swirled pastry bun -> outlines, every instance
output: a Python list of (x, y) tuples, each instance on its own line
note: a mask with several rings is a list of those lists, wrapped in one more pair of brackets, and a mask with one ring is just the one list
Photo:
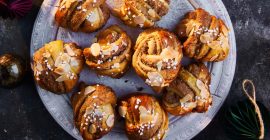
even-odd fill
[(169, 32), (166, 30), (158, 28), (154, 28), (152, 29), (148, 29), (141, 33), (138, 38), (136, 42), (134, 56), (133, 54), (132, 64), (137, 74), (144, 79), (146, 83), (152, 87), (157, 93), (161, 92), (163, 88), (169, 85), (176, 77), (181, 65), (180, 63), (183, 56), (182, 51), (181, 45), (177, 38), (174, 34)]
[(79, 75), (83, 67), (83, 59), (82, 50), (78, 48), (78, 46), (74, 43), (65, 43), (61, 40), (57, 40), (44, 45), (44, 46), (36, 51), (33, 56), (33, 63), (32, 68), (34, 72), (35, 82), (42, 88), (57, 94), (61, 94), (70, 92), (74, 87), (79, 79)]
[(90, 67), (89, 68), (93, 69), (100, 75), (104, 75), (109, 76), (114, 78), (118, 78), (122, 76), (127, 70), (131, 61), (131, 45), (132, 45), (130, 37), (128, 36), (126, 32), (122, 30), (119, 26), (115, 25), (113, 25), (102, 31), (96, 36), (96, 43), (94, 43), (88, 48), (84, 49), (84, 55), (86, 60), (86, 64)]
[(70, 29), (71, 30), (77, 32), (79, 31), (84, 32), (93, 32), (105, 25), (110, 15), (109, 10), (106, 5), (104, 0), (60, 0), (60, 5), (55, 15), (55, 19), (59, 26)]
[(228, 55), (230, 47), (228, 38), (229, 30), (222, 20), (216, 17), (211, 15), (204, 10), (200, 8), (196, 10), (188, 13), (185, 17), (179, 24), (176, 29), (176, 31), (181, 41), (183, 41), (183, 50), (185, 55), (198, 61), (221, 61), (225, 59)]
[(80, 84), (80, 88), (81, 88), (80, 92), (78, 92), (72, 95), (71, 100), (72, 105), (74, 114), (74, 120), (76, 128), (78, 129), (84, 140), (92, 140), (99, 139), (111, 131), (114, 125), (115, 121), (115, 108), (117, 100), (117, 98), (113, 90), (109, 87), (102, 85), (97, 85), (99, 84), (87, 86), (89, 85)]
[(163, 16), (167, 14), (169, 10), (169, 0), (108, 0), (105, 2), (109, 5), (108, 6), (114, 15), (118, 17), (126, 24), (130, 26), (136, 27), (144, 27), (142, 28), (152, 27), (155, 23), (155, 22), (160, 20)]
[(125, 123), (126, 133), (129, 139), (134, 140), (139, 140), (137, 139), (144, 140), (153, 140), (153, 139), (157, 140), (161, 140), (165, 138), (166, 133), (168, 129), (168, 123), (169, 123), (167, 114), (162, 108), (157, 100), (152, 96), (146, 94), (142, 94), (136, 93), (127, 97), (120, 101), (118, 108), (119, 114), (125, 119)]
[(177, 78), (171, 83), (169, 87), (168, 86), (163, 94), (162, 103), (162, 104), (165, 110), (174, 115), (183, 115), (187, 114), (191, 112), (206, 112), (211, 104), (212, 104), (212, 97), (210, 93), (209, 87), (211, 78), (207, 68), (206, 67), (203, 63), (196, 63), (190, 65), (186, 68), (181, 68)]

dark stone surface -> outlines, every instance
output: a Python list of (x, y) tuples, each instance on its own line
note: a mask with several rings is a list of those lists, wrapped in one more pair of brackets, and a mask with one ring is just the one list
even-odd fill
[[(263, 103), (270, 111), (270, 71), (270, 15), (270, 0), (261, 0), (257, 1), (253, 0), (223, 0), (231, 17), (236, 35), (237, 43), (237, 64), (235, 76), (229, 96), (221, 109), (209, 125), (198, 135), (193, 139), (228, 139), (224, 131), (224, 110), (238, 101), (245, 98), (242, 93), (241, 86), (242, 80), (247, 78), (253, 80), (256, 86), (257, 94), (257, 100)], [(41, 139), (66, 139), (74, 139), (60, 127), (49, 114), (42, 103), (36, 91), (30, 70), (28, 70), (27, 74), (22, 84), (14, 89), (4, 89), (0, 88), (0, 139), (32, 139), (36, 140)], [(39, 8), (42, 2), (41, 0), (34, 1), (34, 6), (31, 13), (22, 19), (16, 20), (2, 20), (0, 17), (0, 54), (8, 53), (12, 52), (20, 55), (29, 63), (30, 42), (32, 29), (33, 24)], [(269, 133), (267, 139), (270, 139)]]

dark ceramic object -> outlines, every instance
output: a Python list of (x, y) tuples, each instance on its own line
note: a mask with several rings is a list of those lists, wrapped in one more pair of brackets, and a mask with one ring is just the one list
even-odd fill
[(24, 60), (20, 57), (16, 55), (10, 54), (5, 54), (0, 56), (0, 85), (1, 87), (10, 88), (14, 87), (19, 84), (22, 80), (25, 74), (25, 70), (26, 68)]

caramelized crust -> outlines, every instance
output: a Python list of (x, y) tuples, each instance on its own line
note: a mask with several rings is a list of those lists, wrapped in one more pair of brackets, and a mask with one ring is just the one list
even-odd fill
[(185, 55), (191, 58), (193, 58), (199, 61), (221, 61), (225, 59), (228, 55), (230, 47), (228, 38), (229, 30), (222, 20), (215, 17), (211, 15), (203, 9), (200, 8), (196, 10), (188, 13), (185, 17), (179, 24), (176, 29), (176, 31), (180, 39), (180, 40), (184, 42), (183, 46), (184, 46), (183, 50)]
[(77, 32), (79, 31), (84, 32), (93, 32), (102, 27), (107, 21), (110, 15), (109, 10), (106, 5), (104, 0), (85, 0), (81, 1), (77, 0), (61, 0), (59, 9), (57, 11), (55, 15), (55, 19), (59, 26), (70, 29), (71, 30)]
[(33, 57), (33, 66), (34, 76), (37, 83), (40, 87), (47, 90), (57, 94), (61, 94), (71, 92), (77, 82), (79, 78), (79, 73), (81, 72), (83, 65), (83, 61), (82, 50), (78, 48), (75, 43), (65, 43), (59, 40), (58, 41), (54, 41), (44, 45), (45, 46), (36, 51)]
[(86, 63), (89, 67), (90, 68), (95, 70), (98, 74), (103, 75), (109, 76), (114, 78), (118, 78), (122, 76), (127, 71), (130, 64), (131, 58), (131, 45), (132, 45), (130, 37), (119, 27), (115, 25), (113, 25), (102, 31), (97, 35), (96, 39), (97, 41), (91, 45), (91, 47), (84, 49), (84, 54), (86, 61)]
[(111, 131), (114, 125), (115, 121), (115, 108), (117, 100), (117, 98), (113, 90), (109, 87), (107, 87), (103, 85), (98, 85), (87, 86), (81, 83), (80, 88), (81, 88), (80, 92), (78, 92), (72, 95), (71, 99), (71, 103), (73, 108), (75, 125), (81, 134), (84, 140), (93, 140), (103, 138), (101, 137), (105, 135)]
[(207, 68), (206, 67), (203, 63), (195, 63), (197, 64), (192, 64), (187, 67), (186, 69), (182, 68), (181, 69), (179, 73), (177, 78), (171, 83), (169, 87), (167, 87), (165, 92), (164, 92), (162, 100), (162, 104), (165, 110), (174, 115), (183, 115), (187, 114), (191, 112), (206, 112), (211, 104), (212, 104), (212, 98), (209, 90), (210, 80), (211, 78)]
[(107, 0), (106, 2), (109, 7), (114, 15), (118, 17), (126, 24), (130, 26), (147, 28), (152, 26), (156, 23), (155, 22), (160, 20), (162, 16), (166, 15), (168, 13), (169, 7), (169, 0)]
[(132, 64), (137, 74), (144, 79), (146, 83), (152, 87), (156, 92), (160, 93), (164, 87), (168, 86), (176, 77), (181, 65), (180, 63), (183, 56), (182, 53), (181, 45), (177, 38), (174, 34), (169, 32), (166, 30), (158, 28), (154, 28), (146, 30), (140, 34), (136, 42), (134, 56), (133, 54)]
[(168, 129), (168, 122), (169, 124), (167, 113), (163, 110), (159, 104), (159, 102), (152, 96), (146, 94), (142, 94), (136, 93), (138, 94), (132, 94), (129, 96), (120, 101), (118, 108), (119, 114), (125, 119), (126, 133), (129, 139), (134, 140), (147, 140), (151, 139), (160, 140), (164, 139), (167, 131)]

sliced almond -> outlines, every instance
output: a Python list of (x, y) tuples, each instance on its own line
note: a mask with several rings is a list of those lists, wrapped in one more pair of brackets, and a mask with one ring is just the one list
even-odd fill
[(143, 16), (139, 16), (141, 15), (137, 16), (134, 18), (134, 22), (137, 24), (144, 24), (145, 20), (145, 17)]
[(111, 67), (116, 69), (120, 68), (120, 63), (116, 63)]
[(190, 94), (185, 95), (182, 99), (181, 97), (180, 101), (182, 103), (184, 103), (192, 100), (193, 98), (194, 97)]
[(219, 44), (220, 44), (222, 48), (229, 48), (229, 42), (227, 36), (226, 38), (223, 34), (219, 37), (218, 41), (219, 39)]
[(85, 115), (89, 115), (93, 113), (93, 109), (89, 107), (87, 109), (86, 107)]
[(207, 44), (210, 48), (215, 49), (221, 48), (219, 47), (221, 46), (219, 41), (213, 41)]
[(200, 36), (200, 41), (205, 44), (208, 43), (212, 42), (214, 38), (213, 37), (211, 33), (207, 32), (203, 34)]
[(197, 78), (196, 83), (197, 87), (201, 90), (206, 90), (205, 87), (204, 83), (200, 80), (198, 79)]
[(179, 52), (172, 47), (168, 47), (164, 49), (163, 49), (160, 55), (164, 61), (165, 60), (174, 59), (175, 57), (175, 59), (179, 57)]
[(147, 109), (143, 106), (139, 106), (139, 110), (140, 114), (150, 114)]
[(151, 17), (155, 17), (156, 16), (156, 12), (152, 9), (150, 9), (149, 8), (148, 13)]
[(154, 116), (152, 121), (150, 122), (154, 124), (158, 121), (159, 115), (159, 113), (156, 113)]
[(94, 56), (98, 56), (100, 54), (101, 48), (99, 44), (100, 43), (95, 43), (93, 44), (92, 44), (90, 48), (91, 50), (92, 55)]
[(66, 73), (69, 73), (71, 70), (70, 65), (67, 63), (62, 65), (64, 70), (65, 70)]
[(216, 57), (217, 59), (219, 55), (217, 54), (215, 55), (209, 60), (212, 61), (216, 60)]
[(41, 63), (37, 62), (36, 64), (36, 68), (39, 72), (43, 71), (43, 68)]
[(191, 30), (194, 29), (193, 24), (192, 26), (191, 22), (188, 22), (186, 25), (186, 35), (190, 35)]
[(160, 60), (157, 64), (157, 67), (158, 71), (161, 71), (163, 62), (161, 61)]
[(198, 30), (201, 25), (201, 24), (193, 20), (190, 20), (186, 25), (186, 35), (190, 35), (189, 36), (193, 35), (194, 32)]
[(118, 111), (120, 115), (121, 116), (125, 118), (125, 117), (127, 113), (127, 107), (125, 106), (120, 106), (118, 109)]
[(55, 70), (56, 73), (61, 75), (64, 74), (68, 74), (71, 70), (70, 65), (66, 63), (64, 64), (59, 64), (57, 68)]
[(69, 63), (71, 58), (67, 53), (63, 53), (61, 56), (62, 63)]
[(102, 55), (110, 55), (112, 50), (111, 48), (105, 48), (107, 49), (102, 49)]
[(140, 122), (143, 123), (148, 123), (152, 121), (153, 119), (152, 115), (146, 114), (140, 114)]
[(92, 123), (89, 127), (89, 132), (92, 134), (96, 133), (97, 130), (95, 125), (93, 124)]
[(96, 8), (90, 13), (89, 14), (87, 17), (87, 20), (92, 23), (94, 23), (98, 21), (99, 20), (99, 16), (98, 9)]
[(71, 56), (75, 56), (75, 52), (73, 51), (69, 45), (65, 45), (66, 50), (68, 55)]
[(64, 81), (69, 80), (68, 76), (64, 74), (65, 75), (62, 75), (55, 80), (55, 81), (59, 82), (63, 82)]
[(56, 73), (60, 75), (61, 75), (65, 74), (65, 70), (61, 67), (57, 67), (54, 71)]
[(111, 8), (114, 9), (119, 9), (124, 6), (125, 2), (124, 0), (106, 0), (107, 5)]
[(86, 95), (91, 93), (95, 91), (97, 89), (93, 86), (87, 86), (85, 89), (84, 94)]
[(114, 115), (109, 115), (109, 116), (106, 121), (106, 123), (108, 127), (112, 127), (114, 124)]
[(94, 111), (97, 116), (102, 116), (103, 112), (104, 111), (100, 108), (96, 108)]
[(102, 107), (102, 108), (105, 114), (113, 114), (113, 109), (111, 104), (107, 104), (103, 106)]
[(185, 103), (184, 109), (185, 108), (191, 109), (196, 107), (198, 105), (194, 102), (189, 102)]
[(72, 57), (70, 61), (70, 65), (71, 67), (75, 67), (79, 66), (79, 63), (76, 58)]
[(61, 56), (58, 56), (55, 61), (54, 66), (57, 67), (62, 63)]
[(112, 48), (111, 51), (117, 52), (119, 50), (119, 46), (118, 46), (115, 44), (111, 44)]
[(147, 73), (148, 79), (147, 78), (146, 83), (152, 86), (163, 86), (164, 82), (163, 76), (161, 74), (157, 72), (149, 72)]
[(139, 106), (140, 116), (140, 122), (142, 123), (146, 123), (151, 122), (153, 117), (152, 117), (151, 113), (147, 111), (147, 109), (143, 106)]
[(209, 94), (210, 94), (207, 88), (203, 82), (201, 80), (197, 79), (196, 84), (199, 89), (200, 89), (201, 93), (200, 92), (200, 97), (204, 99), (208, 98)]

